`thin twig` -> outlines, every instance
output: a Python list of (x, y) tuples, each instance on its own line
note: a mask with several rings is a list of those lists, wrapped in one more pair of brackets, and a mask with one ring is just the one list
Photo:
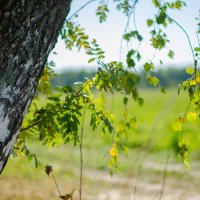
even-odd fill
[(200, 49), (200, 40), (198, 30), (196, 32), (198, 44), (198, 45)]
[(136, 181), (134, 189), (134, 200), (136, 200), (136, 194), (138, 185), (139, 179), (141, 173), (142, 165), (140, 164), (138, 168), (138, 172), (136, 177)]
[(83, 171), (83, 139), (84, 125), (85, 117), (86, 109), (86, 105), (83, 112), (82, 127), (81, 125), (80, 140), (80, 184), (79, 188), (80, 186), (79, 191), (79, 199), (82, 200), (82, 187)]
[(120, 53), (119, 57), (121, 57), (119, 59), (121, 60), (122, 49), (123, 37), (127, 30), (130, 23), (130, 19), (132, 14), (133, 14), (136, 4), (138, 1), (139, 0), (135, 0), (132, 7), (128, 16), (127, 22), (123, 33), (122, 36), (120, 44)]
[(197, 28), (196, 32), (198, 44), (198, 45), (200, 49), (200, 40), (199, 35), (200, 33), (200, 13), (198, 19), (197, 24), (199, 25), (196, 25), (199, 26), (198, 28), (197, 26)]
[(57, 190), (59, 194), (60, 197), (61, 195), (61, 193), (55, 178), (53, 174), (53, 172), (51, 172), (54, 182), (56, 186)]
[(138, 1), (139, 0), (135, 0), (134, 4), (133, 17), (133, 22), (135, 29), (136, 30), (137, 30), (136, 19), (136, 4)]
[(77, 10), (68, 18), (66, 19), (69, 20), (70, 20), (74, 17), (83, 9), (91, 3), (95, 1), (98, 1), (96, 0), (91, 0), (89, 1), (84, 4)]
[(163, 174), (163, 177), (161, 189), (159, 197), (159, 200), (161, 200), (164, 193), (164, 190), (166, 181), (167, 173), (167, 169), (169, 162), (169, 150), (168, 150), (166, 162)]
[(20, 132), (26, 131), (27, 130), (38, 124), (38, 123), (42, 121), (43, 120), (39, 120), (34, 123), (26, 127), (20, 129)]
[[(191, 99), (188, 104), (184, 113), (183, 120), (184, 118), (184, 122), (186, 117), (186, 116), (192, 102)], [(183, 138), (183, 128), (182, 126), (181, 137), (181, 141)], [(184, 127), (184, 124), (183, 125)]]
[(187, 38), (188, 42), (189, 45), (192, 53), (194, 64), (194, 70), (195, 70), (194, 74), (196, 78), (197, 69), (196, 60), (195, 62), (195, 57), (193, 49), (190, 38), (188, 34), (184, 28), (182, 28), (184, 27), (180, 25), (176, 20), (172, 18), (164, 11), (163, 10), (160, 6), (157, 0), (155, 0), (155, 2), (158, 7), (163, 14), (164, 14), (178, 26), (183, 32)]

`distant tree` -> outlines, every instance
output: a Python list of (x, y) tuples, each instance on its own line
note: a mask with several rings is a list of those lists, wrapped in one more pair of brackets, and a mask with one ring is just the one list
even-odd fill
[(69, 70), (66, 72), (62, 72), (64, 73), (59, 74), (56, 76), (51, 78), (51, 84), (52, 88), (56, 87), (56, 86), (73, 85), (74, 85), (75, 82), (79, 82), (81, 81), (83, 82), (85, 77), (93, 77), (96, 73), (96, 71), (92, 70), (91, 71), (89, 70), (85, 71), (87, 70), (80, 70), (82, 71), (76, 70)]

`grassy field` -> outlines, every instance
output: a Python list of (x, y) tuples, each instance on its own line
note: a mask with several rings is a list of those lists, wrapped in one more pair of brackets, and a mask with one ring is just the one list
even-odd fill
[[(84, 157), (83, 186), (83, 200), (103, 200), (107, 199), (111, 200), (120, 199), (129, 200), (158, 199), (164, 184), (163, 200), (172, 199), (180, 200), (199, 199), (200, 194), (199, 171), (200, 164), (199, 160), (200, 128), (198, 119), (193, 123), (185, 123), (184, 136), (190, 148), (192, 162), (192, 166), (190, 170), (186, 169), (181, 162), (177, 155), (177, 144), (180, 134), (173, 131), (172, 124), (186, 108), (189, 102), (187, 95), (181, 93), (178, 97), (176, 89), (169, 89), (165, 95), (155, 90), (142, 90), (141, 95), (144, 99), (144, 105), (140, 106), (134, 102), (129, 102), (128, 107), (129, 113), (133, 113), (137, 118), (137, 128), (129, 132), (129, 152), (128, 156), (121, 155), (119, 160), (120, 172), (111, 178), (107, 170), (107, 164), (110, 158), (108, 152), (112, 144), (112, 136), (108, 134), (105, 135), (97, 131), (93, 133), (89, 127), (89, 122), (85, 120), (83, 149)], [(29, 141), (30, 148), (38, 157), (42, 164), (38, 169), (34, 169), (34, 163), (28, 161), (22, 156), (10, 159), (8, 165), (3, 173), (0, 177), (0, 200), (29, 200), (60, 199), (52, 178), (46, 175), (44, 169), (45, 165), (49, 164), (53, 166), (54, 170), (54, 174), (59, 185), (61, 193), (70, 193), (75, 187), (74, 200), (78, 199), (79, 177), (79, 147), (72, 144), (63, 145), (54, 149), (42, 146), (34, 141)], [(113, 109), (116, 116), (120, 117), (123, 112), (122, 96), (106, 96), (108, 108)]]

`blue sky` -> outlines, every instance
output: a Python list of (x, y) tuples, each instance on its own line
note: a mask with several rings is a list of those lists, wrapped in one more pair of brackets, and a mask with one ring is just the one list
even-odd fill
[[(115, 5), (109, 0), (110, 12), (106, 23), (99, 24), (98, 19), (95, 15), (95, 10), (96, 10), (98, 1), (92, 3), (86, 8), (79, 13), (79, 18), (75, 20), (82, 25), (81, 26), (85, 28), (85, 31), (91, 39), (95, 38), (106, 53), (106, 61), (119, 60), (120, 45), (122, 34), (124, 30), (127, 19), (120, 12), (115, 9)], [(161, 52), (157, 52), (153, 60), (158, 65), (160, 59), (162, 59), (166, 65), (175, 65), (179, 67), (183, 67), (192, 62), (192, 56), (185, 34), (175, 25), (170, 25), (166, 32), (167, 32), (170, 43), (165, 50)], [(143, 56), (143, 58), (137, 67), (141, 67), (144, 62), (152, 58), (154, 51), (150, 44), (150, 38), (146, 24), (146, 19), (152, 18), (155, 13), (155, 9), (151, 0), (140, 0), (136, 8), (136, 20), (137, 28), (145, 38), (143, 44), (140, 48), (140, 51)], [(50, 58), (55, 60), (57, 66), (56, 70), (59, 71), (64, 69), (81, 67), (82, 68), (90, 68), (94, 67), (94, 64), (88, 64), (89, 56), (85, 55), (84, 51), (79, 52), (76, 50), (70, 51), (65, 49), (65, 45), (59, 38), (57, 44), (53, 51), (57, 52), (57, 56), (51, 55)], [(193, 47), (197, 46), (196, 28), (197, 28), (195, 19), (199, 14), (200, 4), (200, 0), (187, 0), (187, 7), (183, 8), (182, 11), (174, 11), (170, 12), (170, 16), (176, 19), (177, 22), (181, 24), (187, 32), (190, 37)], [(71, 10), (69, 16), (73, 13), (88, 0), (73, 0)], [(175, 57), (173, 61), (167, 57), (167, 52), (171, 49), (175, 51)], [(125, 48), (125, 42), (123, 46)]]

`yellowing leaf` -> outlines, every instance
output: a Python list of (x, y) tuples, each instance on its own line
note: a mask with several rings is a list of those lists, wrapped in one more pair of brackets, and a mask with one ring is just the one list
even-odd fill
[(196, 83), (200, 83), (200, 77), (198, 75), (195, 80), (196, 80)]
[(191, 164), (191, 163), (189, 155), (188, 146), (185, 140), (183, 139), (179, 142), (178, 147), (179, 145), (179, 155), (181, 158), (184, 164), (187, 168), (190, 168)]
[(196, 120), (197, 116), (198, 115), (194, 112), (189, 112), (187, 116), (187, 120), (191, 122), (194, 122)]
[(109, 153), (111, 157), (116, 157), (114, 158), (118, 157), (118, 150), (115, 144), (113, 146), (109, 151)]
[(191, 162), (189, 157), (187, 156), (182, 158), (183, 160), (184, 165), (185, 165), (189, 170), (191, 166)]
[(194, 68), (191, 66), (187, 68), (186, 71), (187, 73), (192, 75), (193, 73), (194, 75)]
[(191, 85), (189, 86), (195, 86), (196, 84), (196, 80), (190, 80), (189, 84)]
[(199, 47), (195, 47), (194, 50), (196, 52), (200, 52), (200, 48)]
[(183, 117), (179, 117), (179, 121), (182, 123), (186, 122), (185, 121)]
[(150, 85), (152, 85), (156, 87), (158, 84), (159, 86), (159, 80), (156, 76), (152, 76), (149, 72), (146, 77)]
[(130, 124), (131, 128), (136, 129), (137, 127), (136, 120), (135, 119), (131, 119), (130, 122)]
[(121, 131), (121, 129), (118, 125), (118, 127), (116, 127), (115, 131), (118, 133), (122, 132)]
[(183, 127), (182, 122), (178, 121), (177, 121), (173, 123), (172, 126), (175, 131), (182, 131)]

